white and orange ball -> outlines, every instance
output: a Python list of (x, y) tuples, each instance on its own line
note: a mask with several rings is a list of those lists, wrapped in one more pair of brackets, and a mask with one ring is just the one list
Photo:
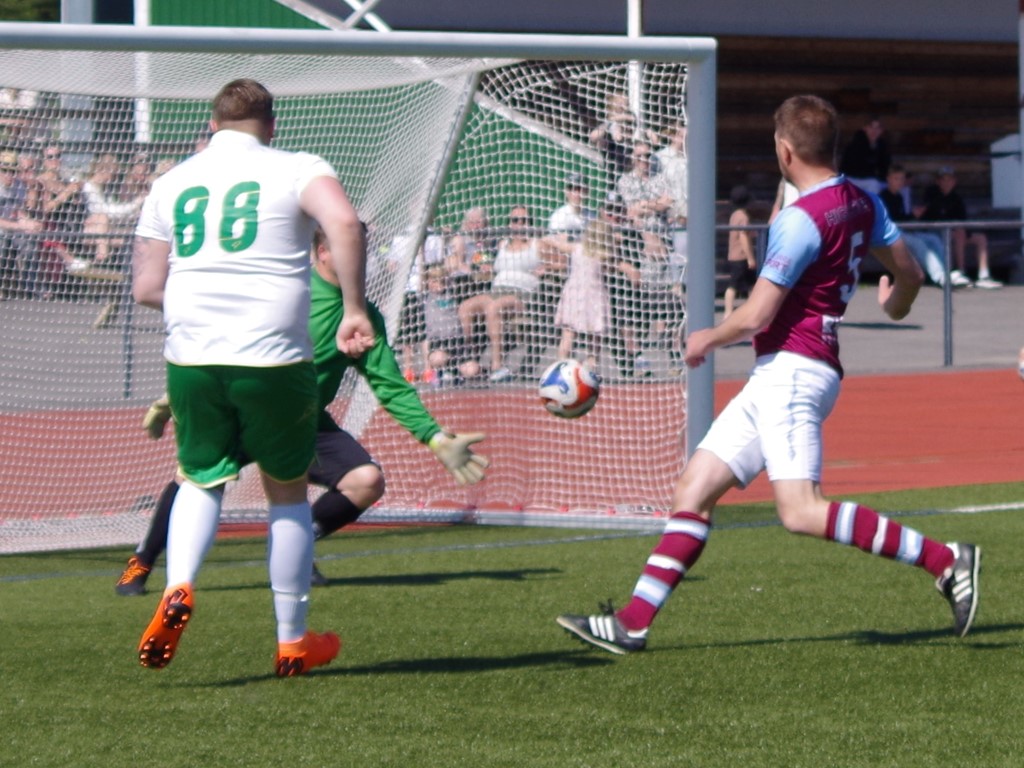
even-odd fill
[(597, 402), (600, 389), (600, 378), (575, 359), (557, 360), (545, 370), (540, 379), (539, 394), (542, 404), (551, 414), (564, 418), (577, 418), (589, 412)]

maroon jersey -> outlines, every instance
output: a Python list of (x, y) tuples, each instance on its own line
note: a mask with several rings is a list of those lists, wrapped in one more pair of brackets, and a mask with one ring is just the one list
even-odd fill
[(899, 238), (899, 232), (876, 196), (867, 193), (839, 176), (809, 190), (790, 206), (782, 210), (770, 227), (767, 253), (760, 276), (790, 289), (773, 321), (753, 338), (756, 356), (786, 351), (826, 362), (842, 375), (837, 328), (858, 285), (860, 263), (871, 247), (890, 244)]

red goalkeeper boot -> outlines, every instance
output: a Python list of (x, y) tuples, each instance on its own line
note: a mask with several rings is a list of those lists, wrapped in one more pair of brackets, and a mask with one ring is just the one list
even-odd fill
[(162, 598), (154, 616), (141, 638), (138, 650), (141, 665), (149, 668), (160, 669), (168, 665), (173, 657), (182, 632), (190, 618), (194, 607), (194, 600), (191, 585), (181, 584), (167, 590)]
[(340, 653), (341, 639), (333, 632), (318, 633), (308, 630), (304, 637), (297, 641), (278, 644), (278, 650), (275, 663), (276, 674), (280, 677), (294, 676), (304, 674), (313, 668), (330, 663)]

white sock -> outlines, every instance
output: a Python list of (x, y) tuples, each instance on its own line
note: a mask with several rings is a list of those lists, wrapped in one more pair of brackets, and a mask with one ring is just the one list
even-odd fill
[(277, 623), (277, 638), (279, 643), (296, 641), (305, 635), (313, 556), (313, 539), (311, 507), (307, 501), (298, 504), (271, 506), (269, 511), (270, 521), (268, 541), (268, 565)]
[(175, 586), (184, 583), (194, 584), (201, 565), (213, 542), (217, 531), (223, 493), (223, 486), (213, 490), (200, 488), (185, 480), (181, 485), (176, 495), (170, 514), (166, 558), (167, 576), (167, 587)]

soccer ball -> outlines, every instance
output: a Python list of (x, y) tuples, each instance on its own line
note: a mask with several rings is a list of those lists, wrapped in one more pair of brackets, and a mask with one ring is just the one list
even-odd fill
[(539, 394), (542, 404), (551, 414), (564, 418), (574, 418), (582, 416), (591, 410), (597, 401), (599, 394), (600, 378), (574, 359), (566, 359), (555, 362), (546, 369), (540, 379)]

